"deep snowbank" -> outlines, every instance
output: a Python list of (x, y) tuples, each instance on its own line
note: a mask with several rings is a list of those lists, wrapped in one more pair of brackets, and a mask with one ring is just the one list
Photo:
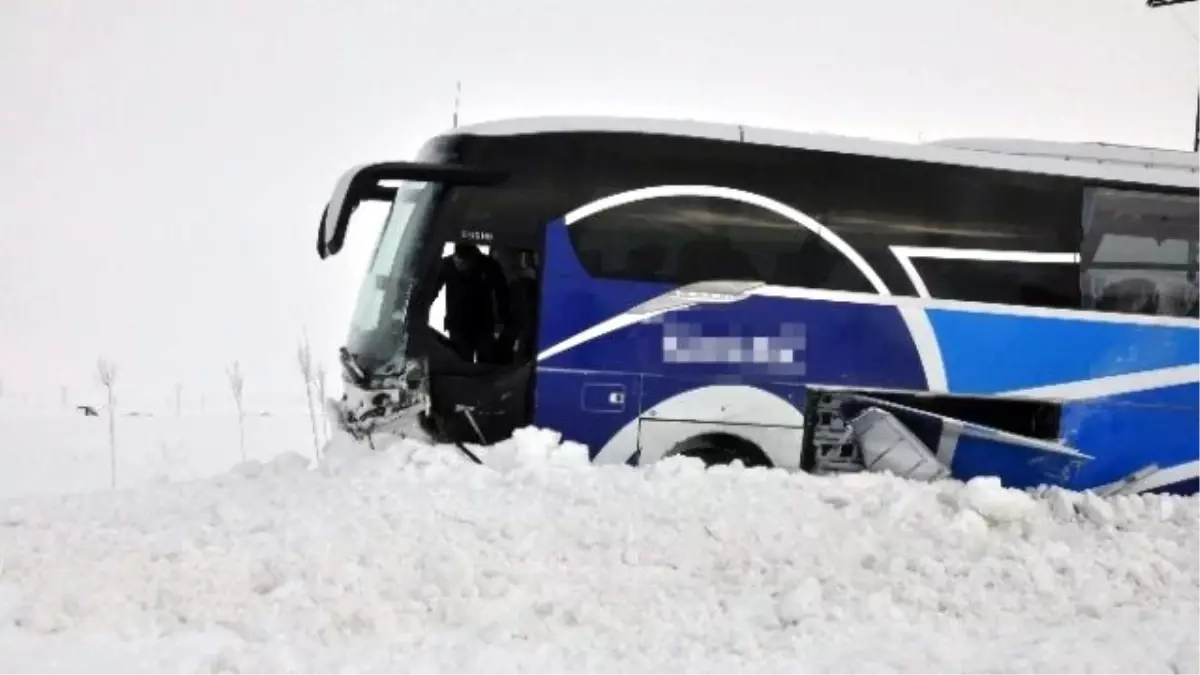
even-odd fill
[(1106, 501), (1057, 491), (1037, 498), (989, 483), (920, 485), (873, 474), (827, 479), (773, 471), (702, 468), (692, 461), (671, 460), (643, 469), (588, 466), (582, 448), (556, 445), (553, 433), (526, 430), (487, 455), (491, 469), (468, 465), (452, 450), (404, 442), (379, 453), (333, 455), (325, 473), (306, 470), (306, 458), (289, 454), (218, 478), (118, 493), (0, 502), (0, 670), (245, 671), (801, 671), (1198, 672), (1198, 500), (1149, 496)]

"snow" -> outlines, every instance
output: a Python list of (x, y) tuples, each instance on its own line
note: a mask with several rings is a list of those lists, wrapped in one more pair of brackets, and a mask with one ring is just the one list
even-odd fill
[(312, 470), (302, 434), (285, 449), (203, 479), (80, 494), (27, 496), (0, 502), (0, 670), (30, 672), (390, 671), (397, 672), (627, 671), (632, 672), (1198, 672), (1199, 505), (1195, 498), (1140, 496), (1107, 499), (1052, 490), (1037, 494), (1006, 490), (993, 480), (920, 484), (878, 474), (825, 478), (734, 466), (705, 471), (696, 461), (673, 458), (645, 468), (588, 466), (584, 449), (546, 430), (526, 429), (505, 443), (481, 450), (486, 466), (469, 465), (455, 449), (402, 441), (376, 452), (339, 442), (320, 470)]
[[(107, 411), (99, 409), (100, 417), (86, 417), (74, 410), (32, 409), (0, 400), (0, 421), (0, 498), (52, 494), (69, 494), (110, 488), (109, 444)], [(185, 408), (180, 415), (170, 411), (140, 409), (119, 413), (116, 420), (118, 488), (210, 477), (227, 471), (241, 460), (236, 413)], [(247, 458), (265, 460), (286, 451), (315, 454), (308, 415), (304, 408), (282, 407), (268, 410), (248, 410), (245, 420)]]

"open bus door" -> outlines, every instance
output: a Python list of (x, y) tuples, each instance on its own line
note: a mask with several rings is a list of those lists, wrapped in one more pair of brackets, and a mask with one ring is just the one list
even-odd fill
[[(428, 409), (421, 419), (425, 430), (438, 440), (489, 445), (509, 438), (515, 430), (530, 423), (534, 381), (532, 355), (526, 357), (516, 340), (509, 337), (524, 319), (510, 308), (488, 338), (489, 348), (475, 360), (458, 352), (443, 322), (446, 312), (446, 289), (440, 287), (434, 273), (428, 271), (415, 292), (426, 299), (412, 317), (414, 336), (418, 336), (413, 351), (422, 355), (427, 366)], [(511, 304), (516, 275), (511, 266), (504, 263), (514, 250), (501, 234), (489, 239), (493, 244), (478, 246), (481, 255), (501, 273), (501, 281)], [(452, 253), (456, 241), (444, 244), (440, 262)]]

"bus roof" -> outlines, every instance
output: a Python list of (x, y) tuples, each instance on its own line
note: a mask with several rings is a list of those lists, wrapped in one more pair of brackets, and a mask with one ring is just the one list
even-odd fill
[(771, 146), (985, 168), (1086, 178), (1108, 181), (1149, 184), (1196, 189), (1200, 169), (1199, 154), (1186, 151), (1132, 147), (1098, 143), (1070, 143), (1008, 139), (954, 139), (915, 144), (826, 134), (808, 133), (697, 121), (644, 118), (568, 116), (515, 118), (485, 122), (449, 130), (442, 137), (466, 135), (487, 136), (511, 136), (574, 132), (611, 133), (637, 133), (738, 142)]

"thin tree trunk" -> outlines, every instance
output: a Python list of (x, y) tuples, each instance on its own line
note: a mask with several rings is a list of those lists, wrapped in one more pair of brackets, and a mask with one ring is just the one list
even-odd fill
[(241, 406), (239, 405), (238, 409), (239, 427), (239, 445), (241, 458), (241, 462), (245, 462), (247, 458), (245, 446), (244, 423), (244, 414)]
[(306, 383), (305, 389), (308, 409), (314, 445), (314, 458), (320, 460), (320, 442), (318, 436), (317, 426), (315, 412), (313, 406), (312, 388)]
[(108, 396), (109, 430), (110, 448), (110, 484), (112, 489), (116, 489), (117, 483), (116, 442), (115, 427), (115, 398), (112, 389), (109, 387)]

